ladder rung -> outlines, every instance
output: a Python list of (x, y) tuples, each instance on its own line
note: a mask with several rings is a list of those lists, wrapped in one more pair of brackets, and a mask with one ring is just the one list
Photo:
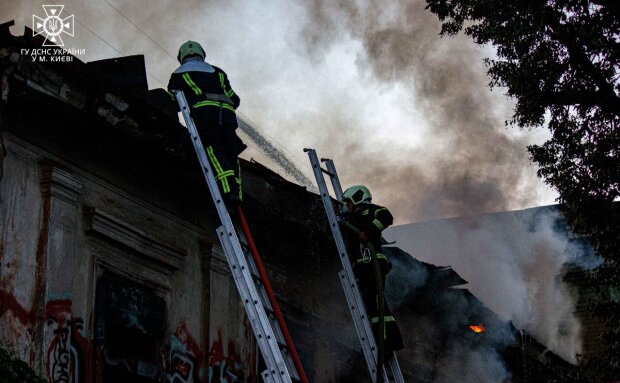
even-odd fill
[(274, 310), (270, 307), (264, 307), (266, 313), (270, 316), (275, 316), (275, 314)]
[(258, 275), (252, 272), (251, 274), (252, 276), (255, 281), (256, 282), (261, 284), (262, 286), (262, 280), (260, 276), (261, 275)]
[(286, 342), (277, 320), (277, 318), (273, 315), (268, 315), (269, 317), (270, 322), (271, 322), (274, 334), (278, 343), (286, 346)]
[(323, 169), (321, 166), (320, 170), (324, 173), (330, 176), (331, 177), (335, 177), (335, 174), (331, 172), (327, 171), (329, 170)]
[(283, 352), (288, 350), (288, 348), (286, 344), (287, 343), (283, 343), (278, 341), (278, 343), (277, 341), (279, 347), (282, 352), (283, 350)]
[(299, 381), (299, 377), (296, 370), (292, 359), (288, 351), (288, 349), (285, 349), (281, 351), (286, 365), (291, 375), (291, 378), (297, 381)]
[(267, 295), (267, 293), (262, 284), (256, 284), (256, 287), (258, 292), (261, 299), (261, 302), (266, 312), (274, 313), (274, 310), (271, 304)]
[(262, 280), (258, 270), (256, 266), (253, 261), (248, 260), (248, 263), (250, 271), (254, 279), (261, 282), (262, 285)]

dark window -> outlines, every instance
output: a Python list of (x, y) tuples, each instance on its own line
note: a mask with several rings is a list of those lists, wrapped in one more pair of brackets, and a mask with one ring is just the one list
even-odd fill
[(159, 382), (164, 374), (161, 352), (166, 325), (166, 310), (165, 301), (154, 293), (152, 289), (106, 272), (98, 281), (95, 311), (95, 339), (97, 350), (96, 356), (97, 372), (100, 382)]

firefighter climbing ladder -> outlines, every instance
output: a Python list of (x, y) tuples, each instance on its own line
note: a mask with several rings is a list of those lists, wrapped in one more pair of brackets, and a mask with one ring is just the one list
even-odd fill
[[(339, 272), (339, 276), (363, 351), (364, 356), (374, 383), (377, 379), (377, 347), (369, 320), (367, 318), (366, 310), (347, 254), (344, 242), (323, 173), (327, 174), (330, 178), (333, 190), (338, 201), (342, 200), (342, 189), (332, 159), (322, 159), (326, 164), (327, 169), (321, 168), (315, 149), (304, 149), (308, 154), (313, 170), (332, 232), (340, 257), (344, 269)], [(383, 378), (385, 382), (405, 383), (395, 354), (393, 351), (390, 355), (386, 355), (385, 359), (387, 363), (383, 368)]]
[[(177, 91), (175, 95), (183, 116), (206, 181), (222, 224), (217, 230), (223, 249), (257, 341), (260, 350), (267, 367), (261, 374), (263, 381), (271, 383), (308, 382), (278, 306), (241, 210), (238, 208), (239, 224), (234, 224), (225, 206), (205, 151), (193, 120), (190, 115), (190, 110), (183, 92)], [(240, 225), (242, 230), (238, 230)]]

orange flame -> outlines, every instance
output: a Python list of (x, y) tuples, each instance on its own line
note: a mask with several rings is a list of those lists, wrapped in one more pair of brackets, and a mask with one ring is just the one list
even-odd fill
[(477, 325), (470, 325), (469, 327), (473, 332), (477, 333), (481, 333), (486, 331), (486, 330), (483, 324), (481, 323)]

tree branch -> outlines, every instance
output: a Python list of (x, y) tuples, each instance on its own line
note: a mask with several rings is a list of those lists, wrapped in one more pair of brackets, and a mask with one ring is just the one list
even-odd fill
[(620, 99), (607, 97), (603, 92), (591, 92), (587, 93), (581, 92), (558, 92), (546, 91), (540, 93), (541, 99), (544, 106), (559, 105), (569, 106), (570, 105), (593, 106), (598, 106), (605, 110), (620, 110)]
[(620, 3), (616, 0), (589, 0), (594, 4), (599, 5), (613, 12), (620, 12)]
[[(569, 62), (588, 76), (600, 90), (593, 99), (599, 101), (595, 104), (616, 115), (620, 115), (620, 97), (617, 96), (614, 90), (613, 84), (609, 82), (601, 73), (601, 72), (588, 57), (582, 47), (576, 39), (575, 32), (570, 25), (566, 25), (560, 24), (558, 19), (554, 17), (554, 10), (548, 7), (546, 8), (544, 17), (551, 31), (550, 36), (565, 46), (567, 49), (569, 57)], [(598, 0), (604, 2), (607, 0)]]

